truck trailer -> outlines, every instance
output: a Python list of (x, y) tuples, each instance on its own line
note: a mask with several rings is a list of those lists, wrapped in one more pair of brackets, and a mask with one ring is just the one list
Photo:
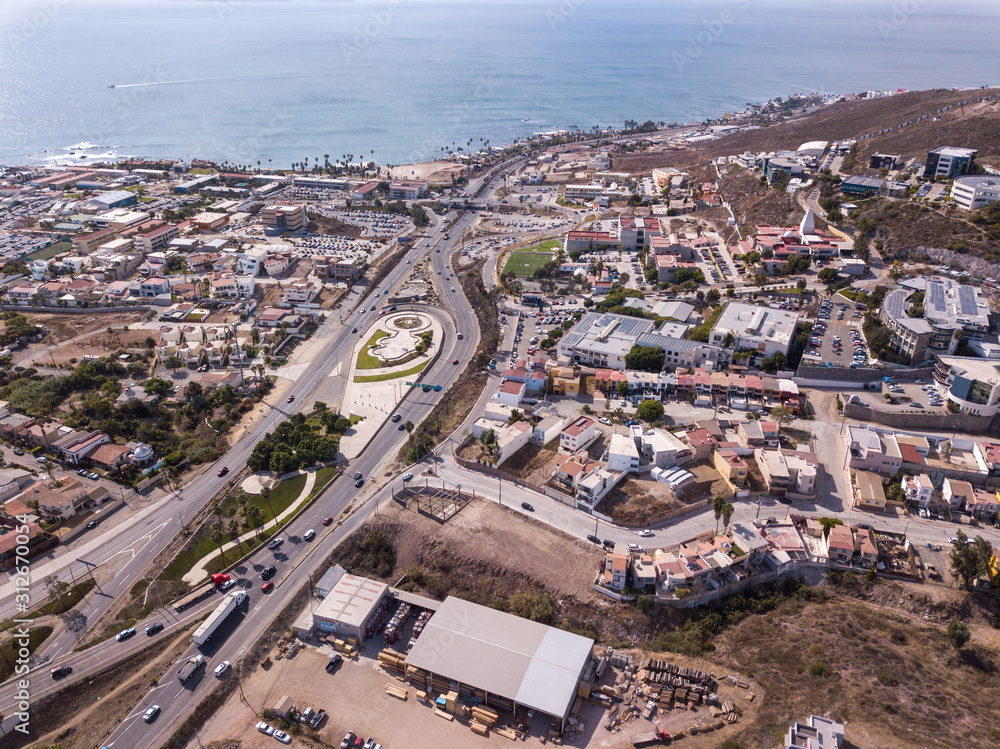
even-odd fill
[(228, 617), (230, 613), (246, 600), (247, 594), (243, 589), (227, 594), (215, 610), (202, 624), (193, 635), (193, 639), (196, 645), (201, 646), (207, 642), (221, 623)]
[(651, 746), (669, 744), (671, 740), (670, 734), (665, 730), (657, 728), (652, 732), (638, 735), (631, 738), (632, 746), (638, 749), (642, 747), (647, 747)]

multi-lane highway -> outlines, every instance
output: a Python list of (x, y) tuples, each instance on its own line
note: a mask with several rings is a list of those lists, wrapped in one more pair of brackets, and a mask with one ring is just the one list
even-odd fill
[[(309, 341), (314, 355), (302, 366), (300, 375), (280, 392), (282, 397), (295, 396), (295, 403), (277, 405), (217, 462), (171, 497), (119, 524), (114, 530), (39, 565), (32, 571), (35, 581), (51, 573), (69, 581), (71, 564), (79, 576), (81, 559), (94, 567), (128, 559), (110, 581), (104, 580), (98, 593), (81, 605), (81, 611), (92, 623), (102, 614), (116, 597), (128, 590), (160, 550), (226, 481), (215, 474), (223, 464), (234, 471), (242, 467), (259, 438), (296, 410), (306, 407), (338, 362), (347, 360), (366, 326), (357, 312), (360, 302), (390, 292), (401, 283), (416, 262), (429, 254), (435, 278), (439, 278), (446, 313), (430, 310), (446, 328), (441, 353), (424, 378), (448, 387), (463, 369), (450, 364), (455, 358), (464, 363), (471, 359), (479, 340), (476, 316), (461, 291), (451, 292), (450, 243), (443, 241), (443, 223), (431, 213), (432, 222), (426, 233), (377, 287), (355, 286), (342, 306), (343, 320), (332, 314)], [(208, 676), (193, 680), (184, 688), (173, 678), (152, 692), (163, 711), (155, 723), (147, 726), (137, 714), (124, 721), (106, 743), (124, 746), (156, 746), (209, 689), (213, 663), (238, 659), (330, 550), (367, 517), (367, 507), (379, 487), (356, 489), (351, 481), (337, 481), (302, 515), (282, 532), (287, 541), (277, 554), (262, 549), (246, 564), (247, 574), (240, 584), (250, 590), (250, 600), (240, 613), (244, 621), (228, 638), (219, 638), (218, 653), (209, 652)], [(80, 654), (68, 655), (76, 636), (66, 631), (45, 645), (49, 658), (33, 672), (33, 701), (58, 687), (49, 680), (48, 669), (64, 662), (75, 669), (69, 681), (80, 680), (145, 645), (141, 621), (137, 637), (123, 644), (108, 640)], [(363, 453), (351, 462), (350, 469), (372, 477), (406, 439), (391, 423), (381, 427)], [(424, 418), (439, 398), (441, 393), (407, 392), (397, 411), (416, 424)], [(149, 618), (169, 625), (160, 638), (202, 615), (218, 600), (214, 598), (179, 616), (165, 610)], [(311, 544), (300, 540), (306, 529), (325, 530), (320, 522), (327, 516), (337, 516), (350, 504), (355, 511), (347, 523), (319, 535)], [(279, 564), (275, 590), (265, 598), (259, 589), (257, 572), (272, 560)], [(4, 729), (14, 725), (15, 684), (0, 685), (0, 711), (6, 715)], [(459, 238), (475, 217), (465, 214), (448, 227), (449, 235)], [(0, 612), (13, 613), (11, 584), (0, 588)], [(494, 179), (485, 191), (488, 196), (497, 183)], [(302, 564), (314, 550), (309, 564)], [(460, 341), (454, 332), (465, 333)]]

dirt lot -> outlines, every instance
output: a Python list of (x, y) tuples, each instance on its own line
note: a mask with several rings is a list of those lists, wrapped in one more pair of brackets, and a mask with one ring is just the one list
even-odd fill
[(89, 332), (104, 329), (111, 325), (116, 327), (125, 326), (141, 321), (148, 313), (144, 312), (135, 312), (127, 313), (115, 312), (113, 313), (76, 314), (42, 314), (30, 313), (26, 315), (30, 323), (48, 328), (49, 332), (45, 339), (45, 345), (62, 342)]
[[(144, 348), (146, 338), (151, 336), (152, 331), (141, 329), (122, 330), (116, 326), (109, 334), (106, 329), (107, 324), (113, 322), (108, 318), (104, 318), (104, 328), (84, 334), (75, 340), (68, 340), (53, 350), (48, 350), (52, 344), (47, 337), (42, 343), (32, 345), (17, 354), (18, 362), (33, 361), (39, 365), (72, 364), (74, 359), (78, 362), (85, 356), (106, 356), (127, 348)], [(115, 319), (114, 324), (119, 324)]]
[(716, 494), (727, 496), (731, 493), (714, 468), (704, 463), (683, 466), (696, 475), (695, 481), (683, 488), (679, 497), (664, 484), (653, 479), (646, 474), (642, 478), (628, 479), (610, 492), (597, 508), (599, 512), (610, 515), (617, 523), (633, 526), (652, 524), (666, 513), (702, 501)]
[[(396, 569), (401, 575), (421, 559), (429, 560), (434, 554), (446, 550), (449, 558), (474, 560), (479, 564), (526, 576), (559, 596), (573, 596), (587, 603), (608, 600), (591, 590), (595, 570), (602, 554), (591, 545), (548, 530), (548, 528), (520, 514), (508, 511), (491, 502), (473, 501), (448, 523), (441, 525), (423, 516), (394, 505), (383, 514), (387, 523), (395, 528)], [(551, 562), (555, 559), (561, 560), (557, 566)]]

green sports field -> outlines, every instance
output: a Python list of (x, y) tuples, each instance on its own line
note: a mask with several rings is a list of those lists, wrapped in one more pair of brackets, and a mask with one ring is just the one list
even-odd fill
[(533, 276), (534, 272), (553, 259), (555, 253), (547, 252), (541, 252), (519, 251), (511, 254), (504, 267), (503, 273), (513, 273), (515, 277), (528, 278)]

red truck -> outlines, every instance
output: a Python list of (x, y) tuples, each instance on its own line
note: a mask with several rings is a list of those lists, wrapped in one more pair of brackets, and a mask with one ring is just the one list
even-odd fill
[(657, 728), (653, 732), (642, 734), (632, 737), (631, 741), (633, 747), (638, 748), (664, 744), (669, 744), (671, 740), (670, 734), (665, 730)]

